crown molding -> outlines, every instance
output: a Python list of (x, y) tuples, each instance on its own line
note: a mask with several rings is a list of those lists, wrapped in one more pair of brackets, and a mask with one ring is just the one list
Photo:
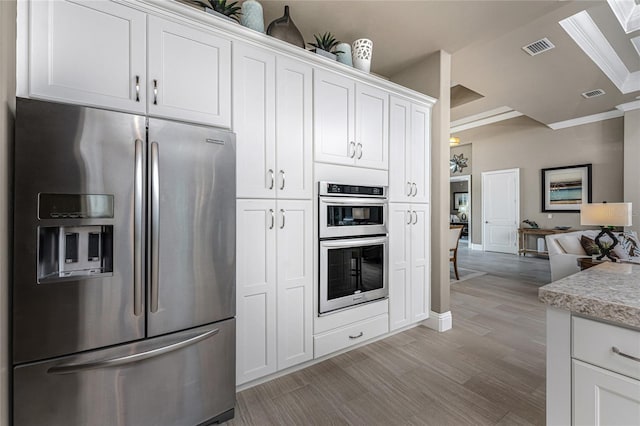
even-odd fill
[(591, 17), (586, 11), (582, 11), (559, 22), (562, 27), (594, 63), (595, 63), (623, 94), (640, 90), (640, 71), (631, 73)]
[(607, 0), (610, 7), (611, 8), (626, 34), (633, 32), (640, 29), (640, 4), (639, 4), (633, 0)]
[(612, 110), (605, 112), (577, 118), (559, 122), (551, 123), (547, 125), (550, 129), (557, 130), (577, 126), (610, 119), (621, 117), (624, 115), (624, 112), (620, 110)]
[(508, 107), (501, 107), (499, 108), (482, 113), (467, 117), (451, 122), (450, 127), (450, 132), (451, 134), (462, 131), (498, 122), (521, 116), (524, 115), (523, 114)]
[(616, 110), (617, 109), (624, 112), (640, 109), (640, 100), (636, 101), (634, 101), (622, 104), (616, 106)]

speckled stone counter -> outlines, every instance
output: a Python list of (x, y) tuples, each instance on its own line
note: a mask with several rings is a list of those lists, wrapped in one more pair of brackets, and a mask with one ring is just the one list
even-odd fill
[(548, 305), (603, 320), (616, 322), (628, 326), (640, 328), (640, 265), (606, 262), (600, 265), (585, 270), (542, 287), (539, 290), (539, 300)]

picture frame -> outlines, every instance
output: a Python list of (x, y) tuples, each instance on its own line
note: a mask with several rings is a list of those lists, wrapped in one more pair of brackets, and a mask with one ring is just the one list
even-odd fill
[(457, 212), (460, 206), (461, 205), (468, 205), (469, 199), (469, 193), (467, 192), (454, 192), (453, 195), (453, 210)]
[(579, 213), (581, 203), (591, 203), (592, 199), (592, 164), (582, 164), (573, 166), (557, 167), (541, 169), (541, 202), (542, 212), (573, 213)]

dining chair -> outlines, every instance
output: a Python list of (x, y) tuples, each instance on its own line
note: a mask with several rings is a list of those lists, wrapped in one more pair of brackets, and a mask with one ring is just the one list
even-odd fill
[(456, 280), (459, 280), (459, 275), (457, 267), (457, 257), (458, 247), (459, 241), (463, 231), (464, 225), (450, 225), (449, 236), (449, 248), (450, 262), (453, 262), (454, 271)]

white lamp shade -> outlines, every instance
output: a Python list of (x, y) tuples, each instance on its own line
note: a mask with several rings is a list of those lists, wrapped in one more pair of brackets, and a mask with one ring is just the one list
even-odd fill
[(632, 226), (632, 203), (593, 203), (589, 204), (581, 204), (581, 225), (610, 226)]

